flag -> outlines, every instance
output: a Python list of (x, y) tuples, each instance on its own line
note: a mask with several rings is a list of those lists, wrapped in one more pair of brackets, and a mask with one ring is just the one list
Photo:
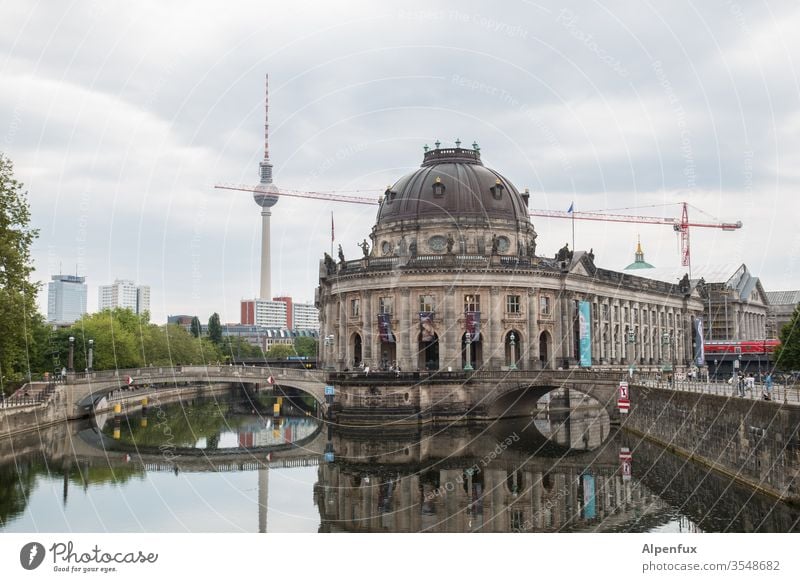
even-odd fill
[(331, 242), (333, 243), (335, 239), (334, 234), (334, 221), (333, 212), (331, 212)]
[(569, 213), (573, 213), (574, 211), (574, 202), (571, 202), (569, 209), (566, 211)]

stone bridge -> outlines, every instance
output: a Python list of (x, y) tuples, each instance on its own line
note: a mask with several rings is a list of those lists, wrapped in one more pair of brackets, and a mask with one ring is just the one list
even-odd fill
[(67, 411), (68, 418), (80, 418), (90, 413), (98, 402), (116, 391), (129, 389), (129, 378), (133, 387), (150, 386), (155, 388), (168, 387), (227, 384), (258, 387), (289, 388), (298, 390), (312, 396), (320, 405), (321, 409), (325, 410), (324, 381), (324, 372), (317, 370), (305, 370), (299, 369), (237, 366), (181, 366), (179, 367), (155, 367), (106, 371), (76, 374), (69, 374), (64, 388), (67, 406), (73, 405), (73, 409)]
[(526, 416), (537, 409), (539, 399), (547, 393), (560, 389), (567, 400), (567, 406), (587, 397), (607, 411), (610, 418), (618, 418), (617, 401), (619, 382), (627, 376), (618, 372), (604, 372), (574, 369), (570, 370), (439, 372), (429, 374), (416, 372), (397, 374), (331, 373), (327, 380), (336, 387), (335, 409), (340, 413), (339, 421), (344, 424), (362, 425), (373, 424), (383, 413), (413, 424), (421, 419), (430, 420), (465, 418), (491, 419)]

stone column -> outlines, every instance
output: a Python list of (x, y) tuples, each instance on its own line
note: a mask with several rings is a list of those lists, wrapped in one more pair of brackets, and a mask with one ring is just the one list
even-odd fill
[(419, 350), (418, 338), (420, 330), (419, 319), (417, 308), (418, 304), (418, 298), (410, 296), (410, 290), (409, 292), (408, 311), (406, 316), (408, 324), (408, 331), (406, 335), (407, 339), (408, 355), (408, 364), (400, 364), (402, 370), (415, 371), (419, 371), (419, 363), (418, 348)]
[(371, 291), (367, 290), (362, 292), (362, 296), (361, 300), (362, 306), (362, 361), (371, 365), (372, 363), (372, 337), (374, 334), (373, 316), (372, 315), (373, 311), (372, 307), (373, 295)]
[(528, 346), (527, 369), (530, 370), (538, 369), (540, 364), (539, 357), (539, 344), (538, 337), (539, 331), (537, 318), (538, 314), (536, 302), (536, 290), (532, 288), (528, 288), (527, 293), (527, 322)]
[(501, 322), (502, 314), (500, 302), (500, 288), (493, 285), (490, 289), (489, 299), (488, 326), (490, 331), (488, 341), (483, 341), (483, 356), (484, 362), (488, 362), (490, 369), (498, 370), (504, 363), (504, 348), (502, 334), (502, 324)]
[(410, 291), (408, 288), (400, 289), (400, 304), (398, 312), (398, 325), (395, 331), (396, 345), (396, 357), (402, 369), (411, 370), (409, 356), (407, 352), (408, 348)]
[(451, 287), (444, 290), (443, 304), (444, 302), (444, 316), (443, 320), (439, 322), (439, 329), (444, 331), (444, 337), (440, 337), (440, 367), (446, 371), (449, 366), (455, 370), (459, 370), (460, 362), (459, 358), (460, 350), (460, 343), (461, 327), (458, 321), (458, 312), (455, 306), (455, 289)]
[(337, 369), (341, 371), (346, 365), (347, 343), (346, 326), (349, 315), (347, 308), (345, 295), (341, 293), (339, 295), (339, 315), (338, 320), (339, 330), (335, 340), (336, 344), (337, 358)]

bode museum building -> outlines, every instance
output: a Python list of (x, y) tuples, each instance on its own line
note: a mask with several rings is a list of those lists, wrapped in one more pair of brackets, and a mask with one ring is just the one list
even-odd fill
[(421, 168), (399, 179), (382, 197), (375, 224), (362, 243), (363, 257), (346, 261), (340, 246), (338, 259), (327, 255), (321, 265), (316, 301), (320, 311), (321, 341), (319, 358), (323, 367), (340, 371), (361, 369), (418, 372), (477, 370), (531, 370), (588, 367), (595, 369), (677, 370), (692, 364), (695, 333), (702, 331), (703, 289), (685, 277), (680, 283), (672, 284), (596, 267), (592, 251), (571, 251), (566, 244), (553, 258), (537, 254), (537, 233), (528, 213), (529, 193), (521, 192), (502, 174), (483, 165), (479, 148), (441, 148), (426, 150)]

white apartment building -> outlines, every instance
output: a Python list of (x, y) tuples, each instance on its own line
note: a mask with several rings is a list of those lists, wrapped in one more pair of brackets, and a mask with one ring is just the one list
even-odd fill
[(137, 286), (133, 281), (127, 280), (115, 280), (113, 284), (109, 285), (100, 286), (98, 294), (98, 308), (100, 311), (118, 308), (129, 309), (135, 313), (140, 314), (150, 310), (150, 290), (149, 286)]
[(293, 303), (293, 314), (292, 330), (312, 330), (319, 331), (319, 312), (315, 304)]

